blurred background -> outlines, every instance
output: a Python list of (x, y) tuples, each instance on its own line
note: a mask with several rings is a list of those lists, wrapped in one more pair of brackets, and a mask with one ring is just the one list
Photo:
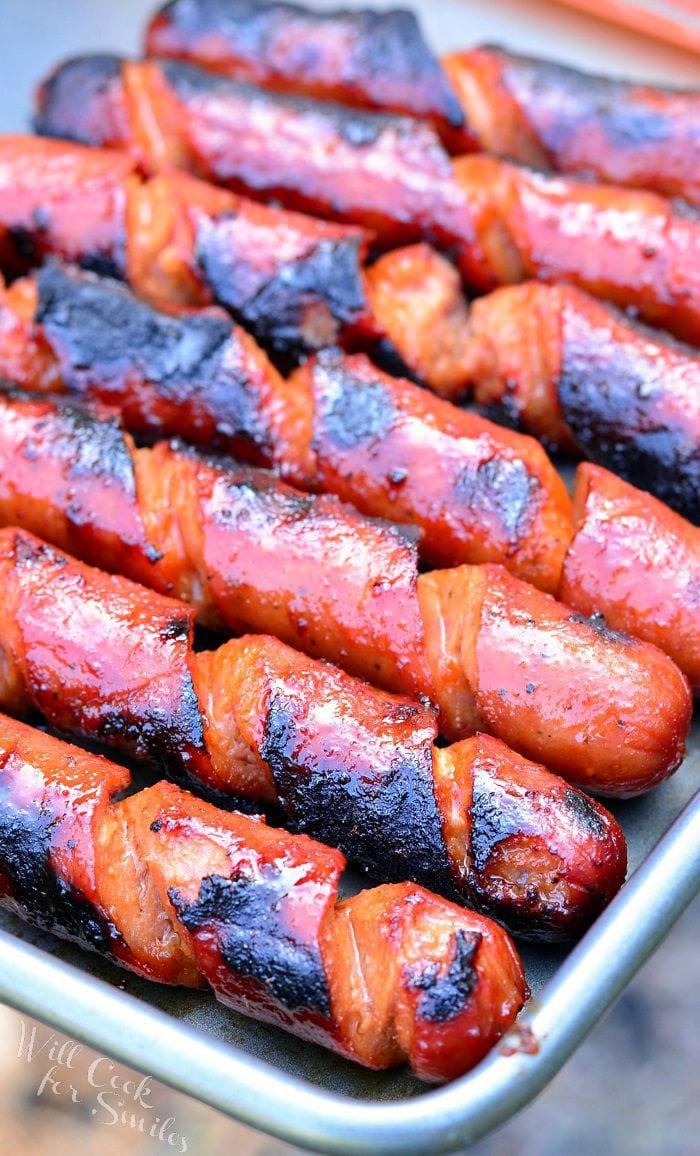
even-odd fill
[[(694, 1156), (700, 1149), (700, 972), (698, 961), (700, 902), (685, 914), (661, 949), (538, 1101), (499, 1131), (470, 1149), (473, 1156)], [(150, 1156), (161, 1151), (192, 1152), (199, 1156), (290, 1156), (299, 1151), (253, 1132), (153, 1082), (140, 1092), (141, 1105), (128, 1095), (130, 1073), (84, 1048), (78, 1054), (43, 1027), (0, 1007), (0, 1156), (59, 1156), (71, 1149), (108, 1156)], [(437, 49), (455, 46), (456, 27), (465, 44), (484, 40), (505, 42), (510, 47), (550, 54), (562, 60), (654, 80), (700, 85), (699, 58), (607, 25), (543, 0), (491, 0), (486, 10), (482, 0), (420, 0), (413, 6), (431, 15), (431, 41)], [(32, 84), (58, 59), (73, 52), (98, 50), (137, 51), (140, 28), (156, 0), (0, 0), (0, 59), (4, 84), (0, 108), (0, 131), (21, 131), (28, 126)], [(113, 1077), (116, 1086), (99, 1100), (96, 1085)], [(33, 1042), (35, 1055), (29, 1063), (28, 1052)]]

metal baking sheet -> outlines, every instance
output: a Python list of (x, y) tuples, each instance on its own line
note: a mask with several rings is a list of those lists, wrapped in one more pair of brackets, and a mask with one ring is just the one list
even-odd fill
[[(612, 806), (628, 837), (632, 879), (575, 950), (526, 948), (522, 952), (534, 997), (521, 1017), (519, 1030), (471, 1074), (442, 1090), (428, 1091), (403, 1070), (373, 1074), (278, 1031), (227, 1011), (206, 996), (147, 983), (77, 949), (37, 933), (7, 914), (0, 915), (0, 999), (251, 1125), (305, 1147), (334, 1152), (429, 1153), (452, 1150), (474, 1140), (519, 1109), (543, 1087), (663, 937), (700, 886), (700, 795), (693, 796), (700, 780), (700, 724), (696, 721), (686, 762), (674, 778), (644, 798)], [(543, 3), (470, 3), (465, 0), (414, 3), (432, 42), (439, 50), (491, 40), (590, 67), (661, 81), (689, 84), (697, 80), (698, 59), (601, 26)], [(32, 82), (60, 57), (88, 50), (137, 51), (140, 28), (154, 0), (29, 0), (0, 0), (0, 48), (4, 78), (0, 131), (22, 131), (28, 125)], [(349, 873), (349, 890), (364, 882)]]

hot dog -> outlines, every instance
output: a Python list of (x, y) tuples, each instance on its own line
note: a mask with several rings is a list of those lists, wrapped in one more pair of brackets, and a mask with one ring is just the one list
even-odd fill
[(17, 281), (0, 301), (0, 373), (30, 389), (65, 390), (119, 407), (130, 430), (147, 436), (180, 435), (197, 444), (223, 449), (257, 465), (273, 466), (286, 478), (300, 486), (338, 494), (367, 513), (421, 526), (421, 556), (434, 564), (498, 561), (539, 586), (554, 592), (572, 529), (568, 494), (546, 455), (535, 442), (431, 397), (421, 388), (378, 371), (365, 357), (326, 351), (286, 383), (251, 337), (222, 317), (204, 313), (173, 316), (138, 302), (122, 285), (77, 271), (47, 267), (31, 282)]
[(413, 14), (405, 10), (320, 11), (274, 0), (265, 4), (248, 0), (172, 0), (157, 11), (148, 25), (144, 46), (148, 55), (183, 60), (278, 91), (295, 92), (354, 106), (398, 112), (429, 120), (452, 153), (479, 149), (541, 168), (593, 174), (602, 181), (650, 189), (700, 205), (700, 142), (697, 131), (700, 94), (595, 75), (550, 61), (487, 45), (436, 57), (423, 37)]
[(418, 1077), (438, 1083), (470, 1069), (510, 1026), (527, 995), (521, 964), (509, 937), (496, 924), (411, 884), (388, 885), (338, 902), (338, 882), (344, 866), (343, 855), (312, 840), (267, 827), (262, 821), (222, 810), (164, 782), (115, 803), (111, 800), (131, 782), (125, 769), (2, 716), (0, 720), (0, 902), (33, 923), (94, 950), (149, 979), (196, 988), (209, 985), (227, 1007), (283, 1028), (375, 1069), (407, 1062)]

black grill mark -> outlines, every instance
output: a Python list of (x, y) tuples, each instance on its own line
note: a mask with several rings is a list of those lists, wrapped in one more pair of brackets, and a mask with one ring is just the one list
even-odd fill
[(326, 438), (343, 449), (352, 449), (386, 436), (392, 428), (396, 414), (394, 404), (389, 391), (381, 381), (367, 382), (356, 377), (345, 368), (343, 355), (333, 350), (325, 350), (318, 355), (314, 376), (321, 386), (316, 391), (318, 439)]
[[(554, 154), (565, 147), (569, 137), (579, 132), (582, 124), (598, 122), (611, 145), (621, 150), (637, 148), (666, 141), (673, 137), (673, 122), (662, 112), (637, 106), (631, 102), (628, 85), (608, 78), (583, 72), (567, 66), (526, 56), (514, 55), (497, 50), (502, 60), (506, 84), (535, 127), (545, 146)], [(557, 94), (557, 116), (551, 117), (550, 98)]]
[[(569, 340), (565, 340), (558, 392), (563, 417), (585, 457), (610, 469), (631, 483), (651, 492), (691, 521), (700, 521), (700, 442), (696, 432), (680, 423), (665, 422), (663, 415), (669, 409), (663, 402), (666, 383), (656, 363), (619, 344), (599, 351), (593, 358), (590, 350), (596, 346), (595, 336), (584, 341), (574, 326)], [(636, 324), (634, 332), (658, 345), (659, 335)], [(668, 341), (669, 351), (680, 348), (676, 343)], [(694, 352), (686, 350), (691, 360)]]
[(567, 789), (564, 796), (565, 805), (580, 827), (598, 841), (606, 839), (608, 830), (594, 802), (583, 793), (572, 789)]
[[(270, 767), (281, 805), (297, 829), (334, 846), (380, 879), (414, 880), (451, 897), (457, 897), (433, 788), (432, 765), (432, 742), (429, 735), (418, 749), (398, 744), (385, 763), (378, 758), (372, 766), (349, 769), (343, 754), (336, 756), (322, 752), (304, 765), (302, 749), (305, 712), (290, 696), (273, 690), (268, 702), (260, 754)], [(406, 707), (397, 707), (396, 722), (404, 721)]]
[(454, 488), (456, 497), (469, 508), (493, 510), (511, 542), (515, 542), (527, 533), (537, 506), (535, 498), (540, 488), (539, 480), (530, 474), (524, 461), (495, 456), (480, 464), (475, 471), (469, 467), (456, 480)]
[(439, 962), (429, 964), (422, 969), (406, 968), (409, 987), (424, 992), (418, 1003), (418, 1014), (428, 1022), (443, 1023), (458, 1016), (466, 1007), (478, 980), (478, 976), (474, 961), (482, 939), (481, 934), (459, 929), (454, 936), (454, 955), (447, 971), (441, 975)]
[[(214, 220), (204, 219), (199, 222), (196, 243), (196, 258), (204, 276), (218, 303), (231, 311), (235, 318), (255, 334), (262, 343), (281, 353), (295, 354), (316, 349), (335, 341), (343, 328), (359, 320), (367, 307), (361, 275), (360, 238), (338, 240), (323, 238), (315, 242), (311, 250), (296, 260), (278, 265), (273, 276), (264, 283), (243, 252), (236, 253), (231, 214), (223, 214)], [(326, 312), (319, 322), (320, 330), (317, 336), (310, 315), (313, 309)]]
[(479, 891), (478, 876), (483, 872), (496, 845), (511, 836), (522, 833), (522, 817), (518, 799), (508, 795), (496, 785), (491, 785), (486, 776), (476, 775), (474, 779), (472, 801), (470, 810), (471, 818), (471, 859), (470, 882), (477, 893)]
[(579, 612), (575, 612), (570, 615), (569, 620), (575, 623), (585, 625), (603, 641), (613, 645), (634, 646), (638, 645), (637, 640), (625, 633), (614, 629), (606, 623), (604, 616), (601, 612), (595, 612), (591, 615), (587, 616)]
[(197, 902), (188, 905), (174, 887), (168, 892), (179, 919), (189, 932), (208, 934), (215, 928), (224, 960), (238, 975), (256, 980), (281, 1004), (291, 1011), (310, 1010), (326, 1017), (331, 1015), (330, 996), (319, 950), (297, 942), (285, 926), (284, 907), (287, 890), (284, 873), (271, 865), (265, 865), (260, 877), (241, 871), (230, 878), (215, 875), (203, 878)]
[[(136, 491), (132, 457), (118, 416), (107, 416), (103, 409), (97, 417), (88, 403), (77, 403), (69, 399), (16, 389), (0, 381), (0, 392), (10, 403), (37, 402), (46, 413), (39, 418), (37, 426), (50, 449), (51, 456), (65, 462), (70, 476), (76, 478), (84, 476), (112, 483), (132, 500)], [(90, 515), (85, 511), (85, 521), (90, 522)]]
[(88, 273), (51, 265), (38, 273), (39, 295), (37, 318), (60, 358), (63, 379), (70, 389), (89, 391), (91, 382), (111, 392), (119, 402), (126, 392), (126, 373), (135, 371), (153, 387), (156, 396), (179, 407), (191, 403), (207, 411), (220, 435), (246, 438), (260, 451), (269, 444), (269, 433), (259, 409), (259, 402), (249, 382), (224, 362), (227, 345), (233, 339), (231, 323), (225, 318), (199, 312), (170, 317), (139, 301), (125, 286), (111, 279), (99, 279)]
[(84, 896), (56, 874), (51, 862), (51, 848), (55, 830), (61, 816), (33, 800), (19, 805), (13, 793), (13, 784), (7, 772), (0, 771), (0, 870), (10, 880), (12, 896), (28, 920), (45, 929), (73, 940), (104, 954), (111, 955), (113, 943), (118, 936), (116, 930), (101, 913)]

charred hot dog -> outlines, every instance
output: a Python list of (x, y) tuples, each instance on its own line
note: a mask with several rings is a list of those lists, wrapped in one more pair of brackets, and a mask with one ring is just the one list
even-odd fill
[(431, 397), (421, 388), (378, 371), (365, 357), (326, 351), (286, 383), (251, 338), (223, 317), (206, 314), (168, 315), (137, 301), (122, 285), (78, 271), (47, 267), (32, 282), (16, 282), (0, 302), (0, 374), (31, 389), (66, 390), (119, 407), (129, 429), (145, 435), (180, 435), (194, 443), (217, 447), (258, 465), (273, 466), (296, 485), (339, 494), (368, 514), (420, 525), (422, 557), (434, 564), (502, 562), (522, 577), (553, 593), (572, 530), (569, 495), (544, 452), (535, 442)]
[[(286, 206), (373, 229), (385, 247), (427, 238), (452, 253), (467, 285), (479, 292), (533, 277), (548, 282), (564, 279), (625, 308), (691, 342), (700, 344), (700, 217), (653, 193), (544, 175), (485, 155), (464, 156), (452, 163), (427, 123), (272, 93), (177, 61), (118, 62), (129, 129), (114, 143), (129, 149), (149, 173), (173, 162), (218, 183), (263, 198), (279, 198)], [(37, 126), (41, 132), (97, 144), (104, 138), (93, 126), (100, 118), (100, 98), (91, 109), (90, 62), (82, 59), (65, 64), (40, 90)], [(69, 100), (59, 97), (67, 73), (68, 83), (77, 69), (79, 81)], [(101, 74), (105, 58), (99, 57), (93, 66)]]

